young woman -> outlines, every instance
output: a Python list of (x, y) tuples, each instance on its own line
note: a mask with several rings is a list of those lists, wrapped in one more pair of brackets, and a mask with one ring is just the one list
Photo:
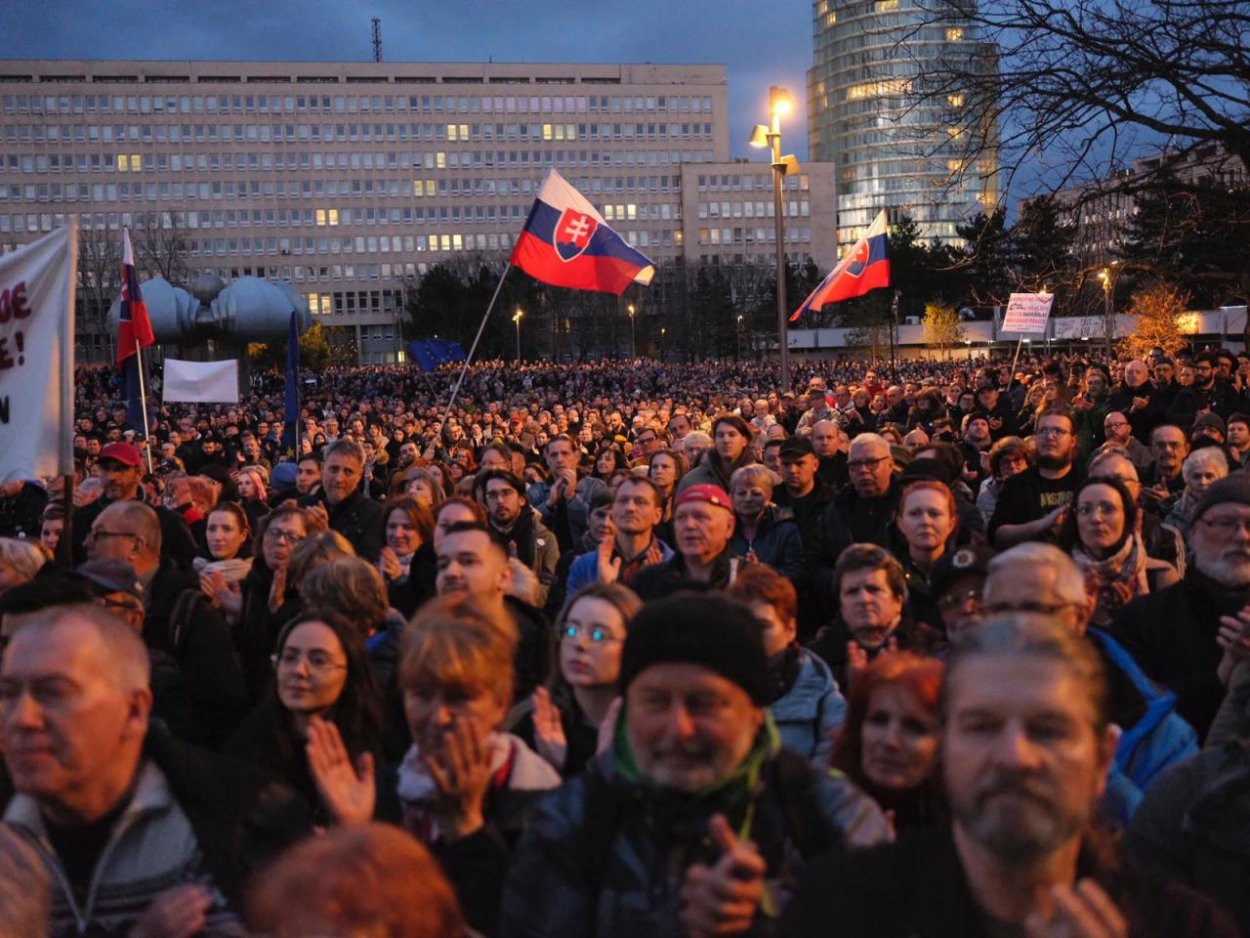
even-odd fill
[(268, 497), (264, 472), (260, 467), (248, 466), (239, 470), (236, 480), (239, 496), (239, 502), (247, 513), (253, 527), (270, 510), (267, 501)]
[(673, 500), (681, 479), (685, 471), (685, 460), (683, 455), (675, 449), (663, 449), (650, 456), (648, 473), (650, 477), (659, 487), (663, 496), (663, 510), (661, 522), (656, 531), (656, 536), (671, 545), (673, 541), (672, 516)]
[(815, 655), (797, 643), (797, 592), (789, 579), (761, 564), (751, 564), (740, 570), (728, 593), (747, 604), (762, 626), (772, 696), (769, 707), (784, 745), (808, 759), (817, 770), (823, 772), (828, 768), (833, 741), (845, 717), (846, 703), (828, 666)]
[(939, 659), (920, 657), (905, 651), (878, 655), (856, 679), (849, 690), (847, 718), (834, 748), (832, 763), (875, 799), (893, 823), (896, 831), (919, 827), (937, 819), (942, 811), (940, 781), (937, 777), (938, 727), (937, 707), (944, 666)]
[[(249, 542), (252, 535), (251, 521), (243, 507), (235, 502), (223, 502), (212, 509), (205, 520), (205, 540), (209, 557), (195, 557), (192, 563), (200, 575), (202, 590), (213, 599), (245, 578), (253, 566)], [(227, 610), (227, 615), (237, 622), (240, 609), (233, 607)]]
[(908, 592), (908, 609), (911, 619), (939, 629), (943, 626), (940, 611), (929, 587), (929, 577), (935, 566), (953, 545), (958, 523), (956, 502), (950, 488), (940, 481), (920, 480), (907, 485), (901, 494), (895, 526), (907, 550), (898, 550), (897, 555), (905, 570)]
[(380, 723), (378, 694), (358, 630), (351, 622), (334, 612), (307, 612), (296, 617), (281, 630), (272, 659), (274, 681), (268, 693), (227, 744), (225, 752), (267, 770), (300, 792), (312, 809), (312, 822), (325, 826), (332, 818), (321, 801), (306, 753), (310, 722), (318, 719), (334, 724), (352, 760), (378, 758), (380, 738)]
[(1149, 557), (1138, 530), (1138, 507), (1123, 483), (1115, 479), (1092, 479), (1083, 483), (1074, 494), (1072, 506), (1060, 530), (1058, 545), (1070, 553), (1086, 577), (1087, 589), (1097, 597), (1091, 624), (1106, 628), (1124, 605), (1133, 599), (1177, 582), (1180, 578), (1172, 565)]
[(557, 618), (553, 636), (553, 665), (548, 685), (537, 689), (531, 697), (532, 709), (519, 721), (516, 733), (535, 747), (539, 754), (565, 778), (579, 774), (595, 755), (599, 732), (618, 693), (621, 654), (630, 619), (642, 607), (639, 598), (627, 587), (615, 584), (593, 584), (579, 591)]
[(602, 446), (599, 450), (594, 459), (591, 475), (607, 483), (619, 472), (629, 470), (629, 462), (619, 445), (613, 443)]

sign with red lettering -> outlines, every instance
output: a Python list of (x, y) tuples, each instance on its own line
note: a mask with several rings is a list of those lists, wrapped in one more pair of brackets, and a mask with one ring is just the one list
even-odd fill
[(73, 223), (0, 258), (0, 481), (27, 480), (72, 473), (73, 340), (78, 227)]

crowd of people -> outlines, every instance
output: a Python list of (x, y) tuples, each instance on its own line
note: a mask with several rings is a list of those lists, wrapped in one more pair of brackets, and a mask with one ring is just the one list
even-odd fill
[(456, 405), (447, 407), (456, 372), (369, 366), (305, 375), (299, 425), (284, 425), (282, 375), (258, 375), (238, 405), (166, 405), (152, 412), (149, 433), (128, 423), (112, 371), (79, 369), (73, 478), (11, 480), (0, 486), (0, 811), (0, 933), (18, 935), (529, 936), (1228, 936), (1250, 923), (1250, 355), (1217, 350), (1123, 362), (1083, 354), (1041, 359), (802, 362), (787, 389), (767, 363), (481, 363), (468, 368)]

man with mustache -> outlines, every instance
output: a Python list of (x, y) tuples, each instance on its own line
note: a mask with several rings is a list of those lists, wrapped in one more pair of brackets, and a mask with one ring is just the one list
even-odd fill
[(1211, 485), (1195, 507), (1187, 541), (1193, 559), (1180, 583), (1130, 602), (1111, 625), (1111, 632), (1141, 666), (1148, 677), (1176, 692), (1178, 713), (1204, 738), (1222, 701), (1229, 676), (1235, 663), (1231, 643), (1221, 637), (1221, 630), (1249, 631), (1240, 618), (1250, 605), (1250, 475), (1243, 469)]
[(951, 809), (951, 822), (850, 857), (831, 857), (809, 867), (783, 917), (778, 933), (788, 938), (930, 936), (1079, 936), (1083, 938), (1238, 934), (1235, 924), (1207, 900), (1178, 885), (1157, 881), (1120, 864), (1094, 819), (1121, 732), (1105, 716), (1106, 678), (1091, 644), (1048, 616), (1017, 614), (987, 620), (956, 645), (949, 660), (938, 716), (941, 722), (940, 762)]
[(989, 539), (1000, 550), (1028, 540), (1052, 540), (1059, 528), (1072, 497), (1083, 476), (1074, 465), (1077, 447), (1074, 421), (1066, 410), (1048, 409), (1039, 416), (1034, 434), (1037, 451), (1036, 465), (1008, 479), (1004, 484), (989, 525)]
[(539, 805), (514, 859), (503, 899), (500, 936), (597, 936), (601, 938), (671, 935), (771, 935), (789, 883), (803, 864), (826, 852), (882, 842), (887, 831), (881, 811), (843, 777), (812, 772), (804, 758), (783, 748), (765, 704), (769, 694), (765, 650), (759, 622), (745, 605), (717, 593), (685, 593), (650, 602), (632, 619), (622, 652), (620, 682), (624, 704), (614, 719), (607, 748), (583, 774), (574, 778)]

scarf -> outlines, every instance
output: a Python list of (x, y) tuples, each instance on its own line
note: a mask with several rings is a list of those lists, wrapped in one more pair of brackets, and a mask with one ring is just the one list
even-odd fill
[[(404, 828), (423, 844), (429, 845), (440, 840), (442, 836), (432, 809), (438, 793), (437, 784), (428, 770), (415, 742), (405, 754), (398, 771), (397, 793), (402, 807), (402, 820)], [(506, 784), (515, 756), (513, 742), (506, 734), (491, 732), (482, 744), (490, 754), (491, 790)]]
[[(1104, 559), (1097, 559), (1078, 545), (1071, 554), (1085, 576), (1087, 588), (1097, 599), (1092, 621), (1093, 625), (1104, 627), (1109, 625), (1121, 608), (1129, 601), (1149, 592), (1146, 571), (1147, 555), (1139, 535), (1134, 532), (1125, 542), (1119, 550)], [(1119, 583), (1127, 584), (1130, 591), (1126, 597), (1115, 587)]]

